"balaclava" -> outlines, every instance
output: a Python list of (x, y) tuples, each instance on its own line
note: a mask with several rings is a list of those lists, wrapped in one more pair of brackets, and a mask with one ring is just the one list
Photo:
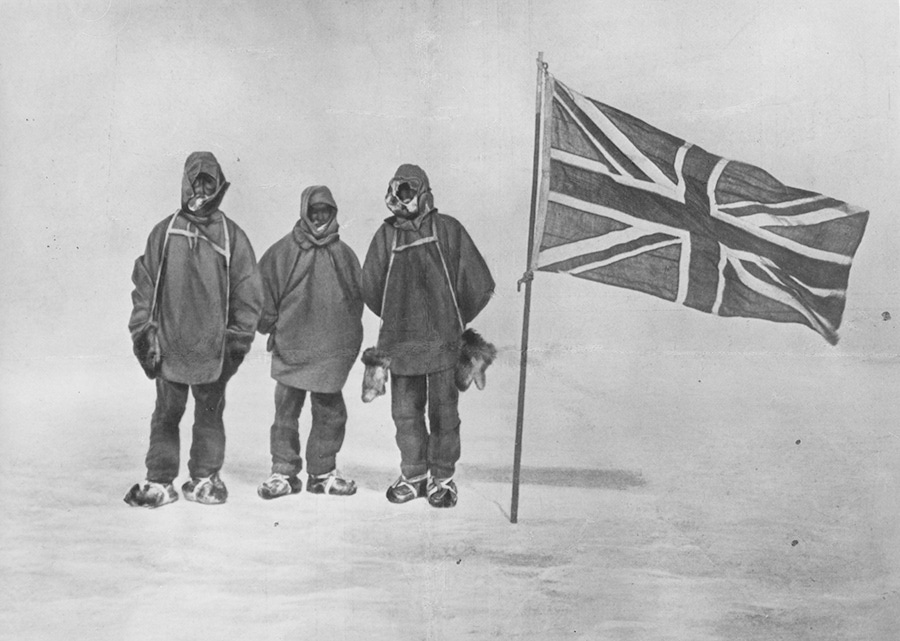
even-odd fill
[[(337, 234), (339, 227), (336, 218), (338, 209), (332, 194), (327, 186), (318, 185), (305, 188), (301, 196), (301, 215), (296, 227), (312, 244), (323, 245), (332, 242), (338, 238)], [(327, 204), (331, 210), (331, 217), (322, 225), (316, 225), (309, 216), (310, 207), (316, 204)]]

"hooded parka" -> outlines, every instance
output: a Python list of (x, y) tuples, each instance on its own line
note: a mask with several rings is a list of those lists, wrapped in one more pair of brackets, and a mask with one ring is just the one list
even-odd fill
[[(284, 385), (313, 392), (332, 393), (341, 391), (359, 351), (362, 340), (362, 299), (360, 289), (360, 264), (353, 250), (338, 237), (337, 206), (329, 189), (324, 186), (311, 186), (302, 191), (300, 217), (293, 230), (268, 249), (259, 262), (265, 300), (258, 331), (270, 335), (269, 344), (272, 351), (271, 377)], [(334, 215), (318, 229), (309, 216), (310, 207), (316, 204), (328, 204)]]
[(407, 376), (432, 373), (454, 367), (458, 357), (459, 339), (465, 325), (472, 321), (487, 304), (494, 291), (494, 281), (484, 260), (466, 230), (455, 218), (439, 213), (434, 206), (428, 176), (416, 165), (404, 164), (397, 169), (392, 185), (401, 179), (417, 186), (415, 214), (403, 214), (389, 186), (386, 202), (395, 214), (384, 221), (371, 242), (363, 268), (363, 294), (366, 304), (382, 321), (377, 347), (391, 356), (391, 372)]
[[(133, 307), (129, 325), (133, 339), (152, 328), (157, 331), (162, 361), (160, 376), (167, 381), (193, 385), (214, 382), (220, 377), (226, 355), (239, 358), (248, 351), (254, 336), (261, 306), (262, 292), (253, 249), (244, 231), (219, 210), (218, 206), (229, 186), (215, 157), (210, 152), (194, 152), (186, 160), (181, 191), (181, 208), (174, 214), (159, 222), (151, 232), (143, 255), (136, 259), (132, 277), (134, 288), (132, 293)], [(192, 211), (188, 204), (195, 195), (192, 185), (201, 173), (210, 176), (216, 183), (216, 191), (200, 208)], [(155, 310), (153, 303), (155, 293), (157, 299)]]

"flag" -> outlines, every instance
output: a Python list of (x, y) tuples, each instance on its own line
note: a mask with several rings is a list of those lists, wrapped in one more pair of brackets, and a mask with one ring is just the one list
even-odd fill
[(567, 273), (585, 279), (640, 291), (717, 316), (742, 317), (806, 324), (834, 345), (843, 312), (852, 259), (864, 232), (869, 212), (833, 198), (785, 185), (759, 167), (717, 156), (621, 111), (580, 94), (545, 73), (540, 136), (541, 175), (530, 270)]

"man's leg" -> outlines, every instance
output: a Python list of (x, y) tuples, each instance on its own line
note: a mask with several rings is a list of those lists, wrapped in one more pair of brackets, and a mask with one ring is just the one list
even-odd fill
[(455, 465), (459, 459), (461, 451), (460, 432), (460, 419), (458, 411), (459, 392), (455, 384), (455, 371), (453, 368), (428, 374), (428, 411), (430, 434), (428, 440), (427, 453), (428, 467), (433, 477), (443, 479), (452, 477), (455, 471)]
[(306, 458), (310, 475), (316, 476), (328, 473), (336, 468), (336, 457), (343, 443), (347, 419), (347, 412), (345, 403), (341, 392), (334, 393), (311, 393), (312, 415), (312, 424), (307, 446)]
[(210, 477), (220, 471), (224, 461), (226, 440), (224, 428), (223, 415), (225, 407), (225, 397), (226, 381), (220, 380), (213, 383), (190, 386), (195, 401), (194, 414), (194, 422), (188, 468), (192, 479)]
[(270, 449), (272, 460), (272, 474), (258, 486), (257, 492), (260, 497), (267, 500), (302, 492), (302, 481), (297, 477), (302, 469), (299, 434), (299, 419), (306, 396), (306, 391), (277, 382), (275, 390), (275, 418), (270, 430)]
[(344, 439), (347, 416), (346, 408), (341, 391), (334, 393), (311, 393), (312, 405), (312, 425), (307, 447), (307, 460), (309, 475), (307, 488), (310, 493), (346, 496), (355, 494), (357, 489), (355, 482), (339, 475), (336, 468), (336, 458)]
[(151, 420), (150, 442), (145, 461), (147, 469), (147, 480), (158, 483), (169, 484), (177, 477), (180, 463), (180, 435), (179, 424), (185, 410), (188, 393), (188, 385), (176, 383), (157, 378), (156, 383), (157, 396), (155, 408)]
[(403, 503), (425, 496), (427, 477), (427, 467), (426, 452), (428, 435), (425, 423), (425, 409), (427, 394), (427, 383), (425, 375), (413, 376), (392, 375), (391, 382), (392, 415), (396, 429), (396, 441), (401, 453), (401, 477), (387, 489), (387, 499), (393, 503)]
[(428, 443), (428, 463), (431, 474), (427, 491), (429, 503), (435, 507), (453, 507), (457, 502), (457, 488), (453, 478), (456, 463), (460, 457), (460, 420), (458, 412), (458, 404), (459, 392), (455, 384), (455, 371), (453, 368), (428, 374), (428, 409), (430, 429), (430, 435)]
[(401, 452), (401, 472), (408, 479), (425, 474), (427, 470), (426, 452), (428, 437), (425, 420), (425, 414), (427, 383), (425, 375), (404, 376), (400, 375), (391, 375), (391, 392), (392, 414), (396, 429), (396, 442)]
[(306, 396), (306, 391), (288, 386), (278, 382), (275, 389), (275, 418), (270, 430), (270, 450), (272, 458), (272, 472), (289, 476), (295, 476), (301, 472), (303, 466), (299, 436), (299, 419)]
[(147, 477), (144, 483), (135, 484), (124, 497), (124, 501), (130, 506), (155, 508), (178, 500), (178, 495), (171, 483), (179, 471), (179, 452), (180, 448), (179, 423), (185, 409), (189, 386), (156, 378), (157, 395), (156, 406), (151, 419), (150, 443), (146, 457)]

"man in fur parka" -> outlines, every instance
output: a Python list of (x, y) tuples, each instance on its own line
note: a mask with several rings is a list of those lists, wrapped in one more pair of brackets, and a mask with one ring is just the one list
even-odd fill
[(347, 415), (342, 389), (361, 346), (363, 304), (360, 289), (360, 267), (356, 253), (338, 237), (337, 204), (326, 186), (311, 186), (302, 191), (299, 219), (292, 231), (268, 249), (259, 262), (264, 292), (263, 311), (258, 331), (269, 335), (268, 345), (272, 355), (271, 375), (276, 380), (275, 399), (275, 419), (270, 431), (272, 475), (258, 487), (258, 494), (266, 500), (299, 492), (303, 487), (298, 475), (302, 468), (298, 419), (307, 394), (311, 397), (312, 424), (306, 448), (307, 491), (320, 494), (351, 495), (356, 492), (356, 483), (342, 477), (336, 468), (336, 457), (344, 440)]
[(388, 187), (385, 203), (393, 215), (386, 219), (373, 238), (363, 266), (363, 295), (367, 306), (382, 319), (377, 350), (390, 358), (391, 405), (401, 457), (401, 475), (387, 491), (388, 501), (402, 503), (425, 496), (433, 507), (453, 507), (457, 501), (457, 488), (453, 478), (460, 451), (460, 423), (455, 372), (464, 326), (476, 317), (492, 296), (495, 285), (486, 263), (461, 223), (435, 209), (427, 174), (417, 165), (405, 164), (398, 168)]
[(157, 395), (156, 406), (152, 416), (146, 480), (133, 486), (124, 499), (131, 506), (159, 507), (179, 498), (172, 484), (179, 471), (180, 438), (179, 427), (190, 389), (195, 400), (193, 434), (188, 467), (191, 479), (181, 487), (186, 499), (206, 504), (225, 503), (227, 490), (219, 475), (225, 452), (224, 412), (226, 386), (251, 346), (260, 312), (262, 293), (254, 253), (245, 232), (218, 208), (229, 186), (215, 157), (209, 152), (193, 152), (186, 160), (182, 181), (180, 210), (158, 223), (150, 233), (144, 254), (136, 259), (133, 272), (133, 309), (129, 325), (136, 355), (149, 378), (155, 379)]

